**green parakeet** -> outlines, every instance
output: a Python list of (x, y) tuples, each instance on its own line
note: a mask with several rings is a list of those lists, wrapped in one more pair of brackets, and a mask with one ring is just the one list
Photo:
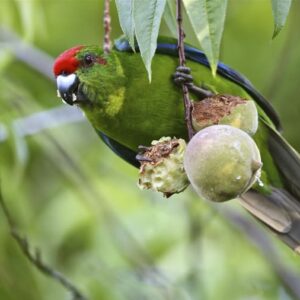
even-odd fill
[[(105, 54), (98, 46), (78, 46), (64, 52), (55, 61), (54, 68), (59, 94), (66, 103), (79, 106), (105, 143), (117, 154), (125, 160), (135, 166), (140, 165), (135, 158), (139, 145), (150, 145), (152, 141), (167, 136), (187, 139), (187, 132), (184, 116), (184, 110), (182, 98), (182, 91), (174, 84), (172, 76), (178, 64), (176, 40), (159, 39), (157, 49), (152, 64), (152, 82), (149, 81), (139, 53), (133, 52), (125, 39), (119, 39), (109, 54)], [(189, 46), (185, 46), (187, 65), (191, 70), (195, 85), (216, 94), (229, 94), (248, 99), (252, 99), (256, 102), (259, 115), (259, 124), (257, 132), (253, 137), (260, 150), (263, 164), (261, 179), (263, 184), (257, 184), (240, 199), (243, 206), (272, 230), (286, 243), (293, 249), (300, 252), (300, 161), (299, 156), (293, 148), (283, 139), (279, 132), (280, 124), (277, 114), (272, 107), (247, 79), (226, 65), (219, 63), (216, 77), (212, 76), (207, 59), (201, 51)], [(197, 95), (191, 91), (191, 97), (197, 101)]]

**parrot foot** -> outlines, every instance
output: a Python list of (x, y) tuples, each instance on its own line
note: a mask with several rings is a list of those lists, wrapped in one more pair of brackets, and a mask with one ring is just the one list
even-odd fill
[(176, 84), (180, 86), (183, 84), (186, 84), (193, 83), (193, 78), (191, 74), (191, 69), (188, 67), (182, 66), (180, 66), (176, 68), (176, 72), (173, 75), (173, 79), (175, 83)]
[(179, 86), (183, 85), (184, 84), (188, 87), (189, 91), (196, 95), (199, 98), (196, 100), (202, 100), (205, 98), (210, 97), (214, 95), (214, 93), (208, 90), (201, 87), (197, 86), (193, 83), (193, 77), (191, 74), (191, 69), (188, 67), (184, 66), (180, 66), (176, 68), (176, 71), (173, 75), (173, 79), (175, 84)]

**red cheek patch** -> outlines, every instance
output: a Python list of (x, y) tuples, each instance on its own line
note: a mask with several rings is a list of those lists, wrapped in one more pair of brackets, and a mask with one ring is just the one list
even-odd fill
[(78, 51), (84, 47), (82, 46), (77, 46), (65, 51), (55, 60), (53, 68), (53, 72), (56, 77), (63, 73), (70, 74), (74, 73), (77, 69), (79, 65), (79, 62), (75, 56)]
[(107, 64), (107, 60), (103, 59), (105, 58), (97, 57), (96, 60), (96, 62), (100, 64), (105, 65)]

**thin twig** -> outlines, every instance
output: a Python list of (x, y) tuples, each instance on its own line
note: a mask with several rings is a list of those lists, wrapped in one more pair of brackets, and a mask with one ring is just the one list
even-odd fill
[(110, 37), (111, 27), (110, 6), (110, 0), (105, 0), (104, 5), (104, 53), (108, 54), (110, 52), (111, 48), (111, 41)]
[[(185, 57), (184, 44), (184, 40), (185, 34), (182, 27), (182, 1), (180, 0), (176, 0), (176, 12), (177, 16), (178, 34), (178, 43), (179, 65), (181, 66), (185, 66), (186, 61)], [(189, 95), (188, 87), (184, 84), (182, 86), (184, 104), (185, 112), (185, 119), (187, 127), (189, 140), (190, 139), (194, 136), (194, 131), (192, 125), (191, 117), (192, 105), (190, 100)]]
[(61, 273), (51, 267), (45, 263), (42, 259), (40, 250), (37, 248), (31, 249), (30, 244), (27, 239), (20, 234), (16, 227), (16, 224), (11, 215), (7, 207), (2, 194), (1, 187), (0, 190), (0, 206), (3, 212), (8, 225), (10, 230), (11, 235), (18, 245), (22, 252), (33, 265), (40, 271), (47, 276), (50, 277), (60, 283), (72, 296), (72, 300), (88, 300), (77, 288), (74, 284)]

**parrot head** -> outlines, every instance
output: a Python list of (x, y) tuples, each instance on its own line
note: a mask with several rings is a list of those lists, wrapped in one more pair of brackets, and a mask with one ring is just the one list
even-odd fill
[(81, 106), (94, 104), (99, 97), (107, 87), (104, 83), (109, 82), (110, 78), (115, 74), (116, 59), (114, 55), (110, 55), (104, 54), (103, 50), (97, 46), (77, 46), (63, 52), (56, 60), (53, 67), (53, 71), (56, 78), (58, 92), (58, 96), (62, 98), (63, 101), (70, 105), (76, 104)]

